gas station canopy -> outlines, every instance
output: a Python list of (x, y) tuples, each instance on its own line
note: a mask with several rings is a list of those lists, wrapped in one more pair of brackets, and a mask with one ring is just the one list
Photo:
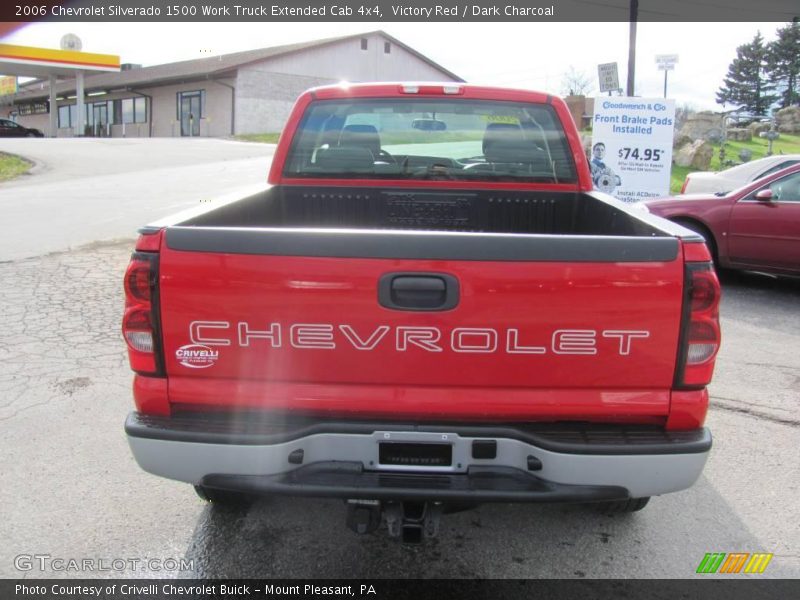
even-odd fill
[(0, 74), (30, 77), (44, 77), (60, 75), (75, 75), (76, 71), (120, 71), (120, 56), (81, 52), (70, 50), (60, 50), (21, 46), (5, 44), (0, 44)]
[(40, 78), (48, 78), (50, 87), (49, 112), (49, 135), (55, 138), (57, 129), (57, 100), (55, 89), (58, 76), (70, 76), (75, 78), (76, 84), (77, 110), (74, 127), (75, 135), (84, 135), (84, 74), (88, 72), (120, 71), (120, 56), (90, 53), (71, 50), (59, 50), (4, 44), (0, 44), (0, 74), (8, 76), (18, 76)]

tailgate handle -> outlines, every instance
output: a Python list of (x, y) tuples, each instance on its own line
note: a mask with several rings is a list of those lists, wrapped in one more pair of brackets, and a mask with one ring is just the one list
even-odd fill
[(457, 279), (452, 275), (437, 273), (412, 273), (392, 273), (382, 276), (379, 281), (378, 292), (378, 300), (382, 306), (395, 310), (426, 311), (439, 311), (453, 309), (459, 303), (459, 284)]

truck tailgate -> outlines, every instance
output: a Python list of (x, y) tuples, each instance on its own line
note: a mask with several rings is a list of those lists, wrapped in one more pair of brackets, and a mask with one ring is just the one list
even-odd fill
[[(683, 291), (683, 261), (601, 262), (426, 260), (259, 255), (175, 250), (163, 245), (159, 266), (160, 312), (171, 403), (225, 407), (274, 408), (425, 417), (571, 419), (667, 414), (676, 361)], [(379, 301), (379, 281), (389, 274), (430, 277), (451, 276), (457, 283), (457, 305), (445, 310), (408, 310), (384, 307)]]

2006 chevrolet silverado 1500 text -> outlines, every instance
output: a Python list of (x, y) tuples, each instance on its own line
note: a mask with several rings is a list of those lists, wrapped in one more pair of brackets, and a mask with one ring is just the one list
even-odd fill
[(358, 532), (372, 531), (383, 521), (391, 533), (411, 542), (436, 533), (438, 515), (449, 507), (487, 502), (603, 502), (606, 509), (640, 510), (651, 496), (689, 488), (700, 475), (712, 443), (705, 424), (707, 392), (720, 339), (718, 320), (719, 286), (704, 241), (693, 232), (594, 192), (579, 136), (563, 101), (546, 94), (454, 84), (376, 84), (317, 88), (298, 98), (276, 150), (267, 184), (257, 193), (143, 229), (125, 277), (126, 302), (123, 329), (133, 370), (135, 409), (125, 427), (134, 457), (145, 471), (192, 484), (210, 501), (234, 500), (262, 493), (338, 497), (348, 501), (348, 525)]

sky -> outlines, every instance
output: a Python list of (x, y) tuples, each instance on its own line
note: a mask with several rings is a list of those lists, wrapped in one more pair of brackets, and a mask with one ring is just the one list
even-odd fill
[[(81, 38), (84, 51), (120, 55), (122, 62), (139, 63), (146, 66), (297, 42), (382, 29), (471, 83), (475, 83), (532, 89), (558, 94), (562, 92), (564, 74), (571, 69), (587, 74), (595, 88), (590, 95), (597, 95), (597, 64), (618, 62), (620, 83), (624, 89), (627, 75), (629, 25), (625, 22), (613, 23), (401, 23), (382, 22), (336, 23), (210, 23), (106, 23), (35, 23), (18, 30), (0, 41), (12, 44), (57, 48), (62, 35), (73, 32)], [(739, 45), (750, 42), (758, 30), (769, 42), (783, 23), (638, 23), (635, 95), (645, 97), (663, 97), (664, 73), (656, 69), (656, 54), (678, 54), (679, 62), (669, 74), (668, 97), (697, 110), (723, 110), (714, 98)]]

